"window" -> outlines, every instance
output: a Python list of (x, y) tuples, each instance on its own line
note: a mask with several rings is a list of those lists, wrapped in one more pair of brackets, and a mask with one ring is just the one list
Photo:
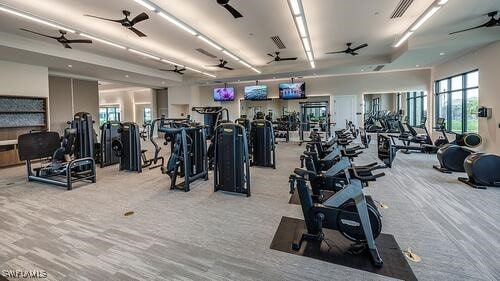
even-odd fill
[(402, 95), (403, 94), (399, 93), (397, 95), (397, 110), (399, 113), (402, 109)]
[(436, 114), (436, 118), (445, 118), (446, 122), (446, 130), (458, 133), (471, 132), (478, 133), (478, 120), (477, 116), (479, 95), (479, 70), (473, 71), (436, 81), (435, 84)]
[(108, 121), (120, 121), (120, 110), (119, 106), (103, 106), (99, 108), (99, 119), (100, 125), (101, 125)]
[(148, 124), (152, 121), (152, 117), (151, 108), (147, 107), (145, 107), (144, 110), (143, 116), (144, 124)]
[(411, 126), (419, 126), (424, 124), (427, 117), (427, 97), (426, 92), (423, 91), (419, 92), (410, 92), (406, 93), (407, 97), (407, 111), (408, 121)]
[(374, 112), (375, 113), (380, 111), (380, 98), (375, 98), (373, 99), (372, 100), (372, 112)]

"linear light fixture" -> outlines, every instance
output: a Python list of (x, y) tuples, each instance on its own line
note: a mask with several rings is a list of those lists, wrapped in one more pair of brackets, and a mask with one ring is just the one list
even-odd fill
[[(179, 19), (169, 13), (157, 5), (153, 1), (147, 0), (133, 0), (136, 2), (152, 11), (156, 12), (160, 16), (188, 33), (193, 36), (197, 37), (204, 42), (217, 50), (222, 52), (229, 57), (234, 60), (240, 62), (244, 61), (240, 58), (235, 55), (222, 46), (219, 45), (209, 38), (187, 24), (183, 22)], [(254, 68), (249, 63), (245, 62), (247, 67), (258, 73), (262, 73), (260, 71)]]
[(242, 60), (238, 61), (243, 65), (249, 68), (252, 68), (252, 66), (244, 61)]
[(226, 50), (223, 50), (222, 52), (233, 59), (237, 61), (240, 61), (239, 57), (238, 59), (237, 57)]
[[(112, 42), (89, 34), (66, 27), (54, 22), (43, 19), (37, 16), (26, 13), (27, 12), (17, 10), (6, 6), (0, 3), (0, 11), (2, 11), (39, 23), (52, 27), (56, 29), (63, 30), (72, 33), (76, 33), (82, 36), (102, 43), (134, 53), (140, 55), (156, 60), (160, 60), (171, 64), (176, 65), (183, 67), (182, 65), (174, 63), (156, 56), (150, 54), (145, 52), (140, 51), (118, 44)], [(197, 70), (196, 72), (212, 77), (217, 77), (211, 74)], [(141, 1), (135, 1), (139, 3)]]
[(185, 67), (184, 65), (176, 63), (172, 61), (165, 59), (161, 59), (161, 61), (172, 65), (181, 67)]
[(397, 40), (397, 43), (393, 47), (397, 48), (407, 41), (409, 37), (413, 34), (428, 20), (439, 10), (449, 1), (447, 0), (435, 0), (425, 11), (403, 34), (404, 34), (401, 38)]
[(0, 10), (20, 17), (33, 21), (61, 30), (63, 30), (71, 33), (75, 33), (75, 30), (56, 24), (53, 23), (42, 19), (38, 17), (35, 17), (31, 15), (13, 10), (3, 6), (0, 6)]
[(159, 11), (158, 14), (159, 15), (175, 25), (192, 35), (194, 36), (198, 35), (196, 34), (198, 33), (172, 16), (165, 13), (166, 12)]
[(148, 3), (142, 0), (134, 0), (134, 1), (143, 6), (149, 10), (151, 11), (155, 11), (157, 9)]
[(218, 45), (207, 38), (205, 36), (201, 35), (197, 35), (197, 37), (206, 43), (218, 50), (221, 51), (224, 49)]
[(142, 52), (134, 49), (130, 49), (129, 47), (128, 51), (136, 54), (140, 55), (156, 60), (162, 60), (159, 57), (151, 55), (147, 53)]
[(122, 49), (126, 49), (126, 47), (106, 40), (95, 37), (84, 33), (79, 33), (81, 36), (86, 37), (93, 40), (106, 44), (112, 46)]
[(303, 46), (304, 50), (312, 68), (316, 67), (314, 60), (314, 54), (312, 49), (311, 42), (309, 34), (301, 0), (288, 0), (288, 2), (293, 18)]

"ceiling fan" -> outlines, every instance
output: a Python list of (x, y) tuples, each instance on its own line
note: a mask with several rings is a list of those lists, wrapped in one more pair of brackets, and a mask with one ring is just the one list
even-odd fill
[(26, 29), (22, 28), (19, 30), (21, 30), (39, 35), (45, 37), (57, 40), (60, 43), (66, 48), (72, 49), (73, 48), (69, 45), (75, 43), (92, 43), (92, 40), (86, 39), (77, 39), (71, 40), (66, 38), (65, 35), (68, 32), (61, 30), (59, 30), (61, 36), (53, 36), (47, 35), (33, 31)]
[(449, 35), (451, 35), (467, 31), (481, 28), (485, 27), (489, 27), (500, 26), (500, 18), (496, 19), (495, 18), (495, 17), (498, 13), (498, 11), (494, 11), (487, 14), (490, 18), (488, 22), (485, 23), (478, 26), (450, 33)]
[(169, 69), (159, 69), (162, 71), (168, 71), (177, 73), (183, 75), (184, 73), (185, 70), (186, 72), (186, 68), (179, 69), (178, 66), (174, 66), (174, 69), (173, 70)]
[(233, 7), (227, 3), (229, 3), (229, 0), (217, 0), (217, 3), (223, 7), (235, 18), (239, 18), (243, 17), (243, 15)]
[(208, 65), (208, 67), (217, 67), (229, 70), (234, 70), (234, 68), (228, 67), (226, 65), (228, 62), (222, 59), (220, 59), (220, 63), (216, 65)]
[(359, 53), (355, 51), (357, 51), (368, 46), (368, 44), (366, 43), (360, 45), (354, 48), (351, 48), (352, 44), (353, 43), (346, 43), (347, 49), (346, 49), (342, 51), (329, 52), (325, 54), (335, 54), (342, 53), (349, 54), (353, 56), (359, 55)]
[(274, 58), (273, 60), (268, 62), (267, 64), (274, 63), (272, 62), (288, 61), (297, 60), (297, 57), (289, 57), (283, 58), (279, 56), (280, 52), (275, 52), (275, 54), (274, 55), (269, 53), (267, 55)]
[(137, 36), (142, 37), (147, 37), (147, 35), (146, 35), (134, 27), (134, 25), (145, 20), (149, 19), (149, 16), (145, 13), (144, 12), (138, 15), (131, 20), (128, 17), (130, 16), (130, 12), (126, 10), (121, 11), (125, 16), (125, 18), (119, 20), (111, 19), (106, 18), (87, 14), (85, 16), (99, 19), (109, 21), (120, 23), (122, 26), (134, 32)]

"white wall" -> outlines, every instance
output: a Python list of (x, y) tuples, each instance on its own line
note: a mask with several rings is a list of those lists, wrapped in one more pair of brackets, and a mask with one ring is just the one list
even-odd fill
[[(306, 82), (306, 93), (308, 97), (315, 96), (346, 95), (355, 95), (357, 99), (357, 113), (363, 113), (363, 93), (372, 92), (393, 92), (417, 90), (424, 90), (429, 92), (431, 73), (429, 69), (416, 70), (391, 72), (370, 73), (355, 75), (338, 76), (307, 78), (303, 80)], [(179, 103), (186, 103), (192, 106), (197, 105), (202, 106), (221, 105), (229, 109), (231, 119), (237, 118), (240, 113), (240, 99), (243, 99), (243, 87), (249, 85), (254, 85), (254, 83), (236, 83), (227, 86), (234, 86), (236, 91), (236, 100), (232, 102), (213, 102), (213, 90), (214, 86), (201, 86), (199, 89), (199, 104), (195, 103), (192, 95), (196, 94), (188, 90), (171, 92), (171, 88), (169, 88), (169, 99), (173, 98)], [(279, 81), (266, 81), (260, 83), (268, 85), (269, 97), (278, 97), (278, 84), (286, 82), (283, 80)], [(333, 103), (330, 101), (330, 112), (333, 116)], [(362, 117), (358, 116), (358, 125), (362, 124)]]
[(0, 95), (30, 96), (39, 97), (49, 97), (48, 74), (48, 68), (44, 67), (22, 64), (4, 61), (0, 61)]
[[(480, 118), (479, 125), (479, 134), (483, 137), (484, 145), (479, 149), (493, 153), (500, 154), (500, 81), (499, 77), (500, 71), (500, 41), (497, 42), (460, 57), (453, 60), (437, 66), (432, 69), (432, 81), (437, 80), (476, 69), (479, 69), (479, 105), (492, 108), (492, 119)], [(434, 110), (434, 99), (429, 99), (432, 103), (430, 108)], [(435, 120), (434, 116), (429, 120)]]

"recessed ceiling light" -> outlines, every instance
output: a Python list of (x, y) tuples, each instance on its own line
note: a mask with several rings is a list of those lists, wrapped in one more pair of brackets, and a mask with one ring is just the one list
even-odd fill
[(149, 54), (147, 53), (142, 52), (134, 49), (130, 49), (129, 47), (128, 51), (133, 53), (141, 55), (155, 60), (160, 60), (160, 58)]
[(364, 72), (364, 69), (361, 69), (362, 72)]
[(298, 16), (296, 15), (300, 15), (301, 12), (300, 7), (298, 1), (299, 0), (290, 0), (290, 4), (292, 11), (293, 15)]
[(438, 55), (442, 56), (445, 55), (445, 52), (442, 52)]
[(72, 65), (70, 64), (67, 66), (70, 68), (72, 68)]
[(416, 67), (420, 67), (419, 63), (418, 65), (417, 63)]
[(159, 15), (175, 25), (192, 35), (194, 36), (198, 35), (196, 34), (198, 33), (186, 25), (181, 22), (170, 15), (168, 15), (164, 12), (161, 11), (157, 13)]
[(129, 75), (125, 75), (126, 78), (129, 78)]

